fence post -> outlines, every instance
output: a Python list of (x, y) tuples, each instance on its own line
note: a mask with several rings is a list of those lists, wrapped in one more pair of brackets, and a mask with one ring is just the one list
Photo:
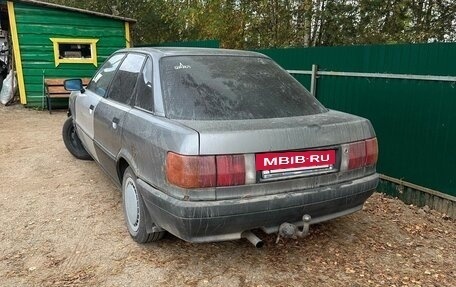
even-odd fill
[(316, 99), (316, 92), (317, 78), (318, 66), (314, 64), (312, 66), (311, 83), (310, 89), (311, 95), (315, 97)]

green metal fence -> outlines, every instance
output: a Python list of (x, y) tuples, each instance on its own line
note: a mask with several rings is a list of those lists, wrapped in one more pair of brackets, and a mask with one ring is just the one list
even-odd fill
[[(301, 82), (310, 89), (312, 64), (318, 65), (319, 72), (316, 85), (316, 96), (327, 107), (359, 115), (370, 119), (377, 133), (380, 152), (378, 170), (390, 184), (381, 184), (379, 188), (393, 195), (401, 195), (404, 185), (408, 191), (410, 186), (427, 191), (441, 193), (454, 201), (456, 194), (456, 89), (456, 43), (435, 43), (431, 44), (389, 45), (282, 49), (261, 50), (291, 72)], [(390, 74), (385, 78), (377, 78), (383, 74)]]

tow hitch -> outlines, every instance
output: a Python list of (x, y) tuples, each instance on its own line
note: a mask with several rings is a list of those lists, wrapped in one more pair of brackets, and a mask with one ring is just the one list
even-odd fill
[(302, 219), (303, 223), (303, 227), (302, 230), (298, 230), (300, 229), (295, 225), (287, 222), (283, 223), (279, 226), (278, 236), (277, 237), (276, 244), (280, 242), (279, 241), (281, 237), (286, 238), (291, 238), (293, 239), (302, 238), (308, 235), (309, 234), (309, 230), (311, 218), (311, 216), (307, 214), (305, 214)]

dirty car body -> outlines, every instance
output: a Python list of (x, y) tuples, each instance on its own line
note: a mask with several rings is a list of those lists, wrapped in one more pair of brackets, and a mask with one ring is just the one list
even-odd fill
[[(69, 108), (75, 132), (87, 152), (123, 190), (125, 215), (130, 234), (141, 224), (148, 235), (165, 230), (186, 241), (201, 242), (239, 239), (252, 229), (261, 229), (267, 233), (278, 232), (280, 225), (286, 222), (302, 227), (304, 215), (310, 215), (310, 223), (314, 224), (358, 211), (377, 186), (378, 177), (376, 173), (377, 141), (372, 125), (367, 119), (327, 109), (291, 76), (266, 56), (252, 52), (218, 49), (174, 48), (136, 48), (121, 50), (112, 55), (99, 70), (85, 90), (72, 92)], [(126, 169), (132, 180), (125, 181)]]

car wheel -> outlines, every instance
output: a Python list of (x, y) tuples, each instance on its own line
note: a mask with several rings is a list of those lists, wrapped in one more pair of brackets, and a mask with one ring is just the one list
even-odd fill
[(72, 117), (68, 117), (65, 122), (63, 126), (62, 133), (64, 143), (69, 152), (75, 157), (82, 160), (92, 160), (92, 157), (90, 155), (85, 149), (80, 139), (77, 134), (76, 130), (74, 126)]
[(129, 166), (124, 173), (122, 185), (122, 189), (123, 207), (126, 224), (131, 237), (138, 243), (146, 243), (160, 240), (164, 236), (165, 232), (163, 231), (148, 233), (146, 229), (146, 222), (145, 218), (147, 211), (142, 197), (137, 188), (137, 179), (132, 169)]

